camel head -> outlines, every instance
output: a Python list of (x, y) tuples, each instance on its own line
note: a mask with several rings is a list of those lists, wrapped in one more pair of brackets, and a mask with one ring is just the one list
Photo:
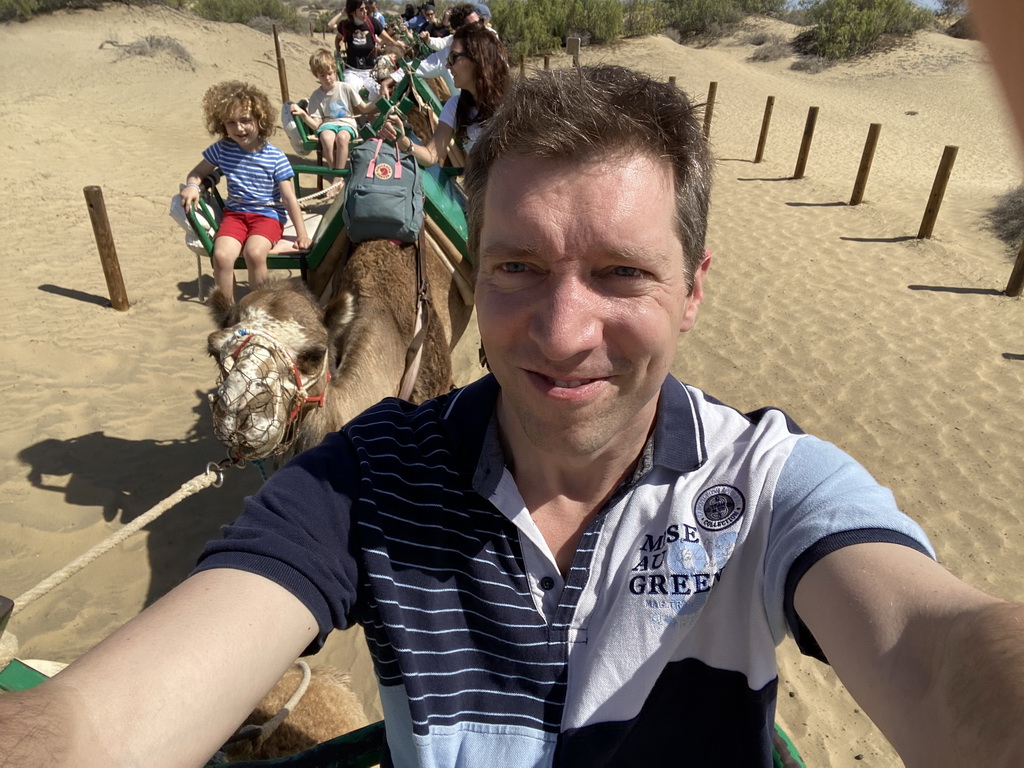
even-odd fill
[(211, 312), (219, 328), (208, 336), (208, 351), (218, 362), (220, 373), (216, 391), (209, 396), (213, 413), (215, 435), (233, 454), (249, 460), (264, 459), (285, 452), (294, 439), (298, 424), (307, 409), (323, 406), (330, 379), (330, 350), (332, 345), (325, 327), (323, 313), (304, 285), (286, 281), (268, 281), (246, 295), (238, 304), (232, 305), (217, 291), (210, 299)]

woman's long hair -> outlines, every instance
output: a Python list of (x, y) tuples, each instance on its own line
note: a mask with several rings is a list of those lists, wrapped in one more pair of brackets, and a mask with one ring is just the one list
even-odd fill
[[(466, 129), (471, 122), (480, 122), (492, 116), (502, 101), (509, 78), (509, 66), (506, 48), (494, 33), (487, 28), (482, 21), (461, 26), (454, 34), (453, 41), (461, 43), (463, 50), (476, 65), (476, 96), (465, 90), (461, 91), (456, 112), (456, 136), (462, 141), (465, 137)], [(479, 112), (471, 121), (469, 116), (474, 106)]]

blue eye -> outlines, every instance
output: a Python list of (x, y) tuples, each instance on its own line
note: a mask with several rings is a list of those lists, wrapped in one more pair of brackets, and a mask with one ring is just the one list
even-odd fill
[(501, 265), (500, 269), (505, 272), (512, 273), (520, 273), (526, 271), (527, 268), (525, 264), (521, 262), (506, 262)]
[(643, 270), (635, 267), (619, 266), (614, 268), (614, 273), (619, 276), (626, 277), (639, 277), (643, 275)]

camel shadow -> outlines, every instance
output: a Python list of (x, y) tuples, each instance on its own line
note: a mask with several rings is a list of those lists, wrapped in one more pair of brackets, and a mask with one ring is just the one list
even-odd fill
[[(225, 451), (213, 435), (212, 419), (205, 392), (195, 391), (198, 402), (193, 410), (197, 418), (185, 439), (176, 440), (127, 440), (98, 431), (64, 440), (47, 439), (26, 447), (17, 457), (30, 468), (26, 479), (37, 488), (63, 493), (66, 505), (101, 507), (104, 520), (127, 524), (179, 489), (182, 484), (203, 472), (209, 462), (224, 459)], [(207, 540), (218, 537), (220, 526), (232, 520), (241, 510), (243, 497), (254, 492), (262, 482), (258, 472), (248, 467), (245, 471), (228, 468), (223, 488), (208, 488), (185, 499), (146, 526), (149, 569), (147, 606), (186, 578)]]

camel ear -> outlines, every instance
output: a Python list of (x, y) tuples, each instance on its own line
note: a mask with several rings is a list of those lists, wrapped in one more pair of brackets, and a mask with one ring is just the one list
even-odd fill
[(324, 315), (324, 326), (329, 329), (330, 339), (332, 344), (341, 336), (354, 319), (355, 315), (355, 298), (351, 291), (343, 291), (327, 305)]
[(232, 318), (234, 306), (219, 288), (214, 290), (209, 299), (208, 306), (211, 315), (216, 325), (220, 328), (225, 328), (236, 323), (238, 319)]

